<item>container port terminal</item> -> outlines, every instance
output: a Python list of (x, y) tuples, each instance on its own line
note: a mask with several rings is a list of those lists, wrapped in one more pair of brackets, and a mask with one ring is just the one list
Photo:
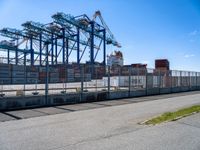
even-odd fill
[[(187, 91), (200, 90), (200, 72), (180, 71), (170, 70), (170, 62), (166, 59), (159, 59), (155, 60), (155, 69), (148, 68), (147, 64), (136, 63), (129, 65), (124, 65), (124, 58), (121, 49), (121, 45), (116, 39), (103, 18), (100, 11), (96, 11), (91, 18), (84, 14), (79, 16), (75, 16), (59, 12), (51, 16), (52, 22), (43, 24), (39, 22), (29, 21), (22, 24), (22, 29), (4, 28), (0, 30), (0, 35), (6, 39), (0, 42), (0, 52), (4, 57), (0, 58), (0, 110), (19, 109), (24, 108), (77, 103), (99, 101), (110, 99), (126, 98), (150, 95), (163, 94)], [(117, 49), (109, 54), (107, 53), (109, 44)], [(76, 57), (76, 61), (73, 60), (74, 56)]]

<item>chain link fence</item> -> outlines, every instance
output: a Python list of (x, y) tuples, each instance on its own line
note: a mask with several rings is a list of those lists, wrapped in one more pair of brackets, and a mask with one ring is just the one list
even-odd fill
[(126, 92), (133, 93), (139, 91), (145, 91), (147, 95), (151, 90), (158, 91), (157, 94), (161, 93), (164, 89), (170, 91), (167, 93), (178, 91), (173, 89), (181, 88), (186, 90), (183, 91), (196, 90), (200, 85), (200, 72), (177, 71), (175, 70), (159, 70), (147, 68), (135, 68), (128, 66), (111, 66), (113, 67), (99, 65), (79, 64), (65, 64), (67, 65), (60, 64), (52, 66), (47, 64), (46, 66), (27, 66), (0, 64), (0, 98), (13, 97), (17, 97), (44, 96), (48, 97), (50, 95), (63, 95), (67, 97), (71, 93), (83, 95), (81, 94), (86, 93), (96, 93), (105, 92), (109, 93), (116, 92)]

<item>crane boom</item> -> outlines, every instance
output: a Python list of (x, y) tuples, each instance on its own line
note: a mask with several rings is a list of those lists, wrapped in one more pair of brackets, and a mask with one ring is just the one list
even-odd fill
[(98, 9), (98, 12), (97, 10), (93, 16), (93, 21), (95, 21), (98, 16), (100, 20), (104, 28), (105, 28), (109, 35), (109, 37), (111, 41), (111, 43), (112, 43), (118, 47), (120, 48), (121, 46), (122, 45), (118, 42), (117, 41), (113, 34), (107, 25), (102, 16), (100, 11)]

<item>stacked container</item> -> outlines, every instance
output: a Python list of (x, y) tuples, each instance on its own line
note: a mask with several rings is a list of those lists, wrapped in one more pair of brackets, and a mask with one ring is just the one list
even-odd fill
[(91, 76), (92, 78), (91, 73), (85, 73), (84, 76), (84, 81), (91, 81)]
[(65, 82), (66, 80), (66, 67), (62, 65), (58, 65), (60, 66), (57, 66), (59, 74), (59, 81), (61, 82)]
[(79, 65), (75, 64), (72, 65), (72, 66), (74, 69), (74, 78), (75, 82), (80, 82), (81, 80), (81, 67)]
[(126, 65), (122, 67), (121, 70), (121, 75), (124, 76), (128, 76), (129, 74), (129, 70), (131, 66), (130, 65)]
[(11, 82), (11, 65), (5, 64), (0, 64), (0, 84), (10, 84)]
[(56, 67), (50, 67), (49, 70), (49, 79), (50, 83), (58, 83), (60, 81), (59, 78), (59, 69)]
[(46, 67), (40, 66), (38, 70), (39, 70), (39, 83), (45, 83), (46, 81)]
[(39, 81), (38, 77), (39, 79), (38, 67), (34, 66), (27, 66), (26, 69), (26, 83), (29, 84), (33, 84), (38, 83), (38, 79)]
[(74, 82), (74, 69), (69, 67), (68, 69), (67, 67), (67, 81), (70, 82)]
[(16, 65), (12, 65), (12, 84), (24, 84), (25, 82), (25, 70), (24, 66)]
[(105, 70), (104, 66), (98, 66), (96, 67), (95, 68), (95, 72), (93, 72), (97, 75), (95, 75), (96, 79), (102, 79), (105, 75)]
[(120, 73), (120, 66), (115, 66), (117, 65), (113, 66), (112, 66), (110, 70), (110, 75), (113, 76), (118, 76)]
[(169, 70), (169, 61), (166, 59), (158, 59), (156, 60), (155, 61), (155, 69), (160, 69), (158, 70), (164, 71)]

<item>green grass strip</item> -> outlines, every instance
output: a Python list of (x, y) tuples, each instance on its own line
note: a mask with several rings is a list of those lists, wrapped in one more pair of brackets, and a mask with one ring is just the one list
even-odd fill
[(157, 117), (151, 119), (145, 122), (144, 123), (144, 124), (149, 125), (154, 125), (159, 124), (163, 122), (172, 121), (174, 121), (187, 116), (191, 115), (191, 114), (200, 112), (200, 105), (196, 105), (191, 107), (190, 107), (178, 110), (179, 111), (172, 112), (168, 112), (161, 115)]

